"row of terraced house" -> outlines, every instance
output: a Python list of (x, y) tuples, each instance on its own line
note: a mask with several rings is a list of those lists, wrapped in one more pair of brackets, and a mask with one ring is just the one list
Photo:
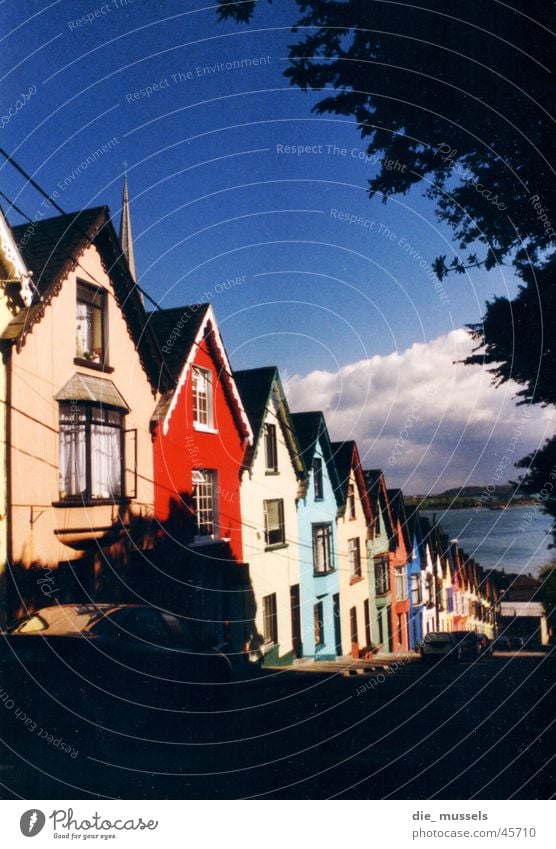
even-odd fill
[(162, 606), (186, 616), (197, 639), (225, 645), (234, 657), (279, 664), (297, 658), (363, 657), (370, 652), (396, 652), (415, 648), (429, 631), (467, 629), (493, 633), (498, 601), (496, 573), (484, 570), (414, 511), (407, 511), (401, 490), (388, 488), (383, 472), (364, 468), (355, 441), (332, 442), (322, 411), (291, 412), (277, 367), (233, 371), (210, 303), (147, 311), (136, 283), (127, 191), (118, 235), (106, 206), (10, 228), (3, 215), (0, 220), (0, 345), (2, 349), (2, 487), (0, 493), (0, 625), (47, 604), (84, 601), (137, 602)]

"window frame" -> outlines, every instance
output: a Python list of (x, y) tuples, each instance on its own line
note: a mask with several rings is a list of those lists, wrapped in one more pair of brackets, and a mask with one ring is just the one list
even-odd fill
[[(120, 408), (105, 404), (84, 402), (58, 401), (58, 460), (59, 484), (58, 489), (59, 499), (57, 503), (68, 505), (74, 504), (87, 505), (120, 503), (129, 499), (126, 492), (126, 449), (125, 438), (127, 431), (125, 426), (126, 412)], [(94, 426), (119, 430), (119, 493), (113, 496), (97, 496), (93, 494), (94, 440)], [(62, 488), (62, 453), (65, 449), (62, 437), (65, 431), (71, 431), (76, 427), (83, 428), (84, 436), (85, 474), (85, 489), (79, 493), (67, 493)], [(116, 423), (104, 420), (102, 414), (119, 416), (119, 422)], [(82, 417), (77, 422), (70, 420), (76, 413)], [(67, 421), (61, 421), (65, 410), (69, 410)]]
[[(213, 374), (210, 368), (193, 364), (191, 370), (191, 384), (193, 425), (195, 430), (213, 432), (215, 431)], [(202, 421), (199, 417), (201, 410), (200, 398), (206, 397), (206, 421)], [(206, 393), (202, 394), (198, 391), (197, 379), (202, 376), (206, 389)]]
[[(312, 530), (313, 571), (314, 576), (320, 576), (328, 574), (335, 570), (334, 557), (333, 532), (332, 522), (326, 523), (312, 523)], [(317, 569), (317, 558), (315, 557), (318, 542), (321, 533), (326, 534), (323, 538), (325, 544), (323, 548), (325, 555), (324, 560), (326, 561), (324, 569)]]
[(397, 566), (395, 569), (395, 578), (396, 600), (404, 600), (408, 598), (407, 566)]
[(324, 609), (323, 602), (320, 601), (313, 605), (313, 626), (315, 650), (322, 648), (325, 644), (324, 619)]
[(362, 567), (360, 537), (354, 537), (349, 539), (348, 540), (348, 558), (350, 573), (350, 580), (353, 581), (359, 580), (362, 576)]
[(263, 596), (262, 600), (263, 614), (263, 644), (268, 647), (278, 645), (278, 624), (277, 601), (276, 593), (272, 593), (266, 596)]
[(312, 465), (313, 477), (313, 485), (314, 501), (324, 501), (323, 474), (323, 462), (321, 457), (314, 457)]
[[(410, 594), (412, 606), (418, 605), (423, 602), (422, 594), (421, 577), (419, 573), (413, 573), (410, 577)], [(415, 592), (417, 596), (415, 599)]]
[[(205, 468), (195, 468), (193, 477), (199, 475), (206, 479), (202, 481), (198, 480), (194, 481), (192, 489), (193, 511), (195, 523), (195, 530), (194, 537), (196, 542), (200, 542), (219, 538), (219, 514), (218, 491), (218, 475), (217, 470)], [(212, 517), (210, 522), (203, 521), (202, 526), (199, 522), (199, 514), (207, 511), (207, 507), (199, 508), (198, 497), (199, 499), (198, 486), (205, 486), (210, 483), (211, 490), (210, 494), (211, 504), (211, 511)], [(200, 529), (206, 525), (211, 527), (211, 531), (203, 534)], [(205, 494), (203, 498), (209, 498)], [(208, 476), (208, 481), (204, 476)]]
[(353, 482), (350, 482), (348, 485), (346, 502), (347, 506), (348, 520), (351, 521), (356, 520), (357, 517), (356, 512), (356, 507), (355, 486)]
[(375, 592), (377, 596), (383, 596), (391, 591), (390, 572), (390, 567), (388, 555), (379, 555), (374, 558), (375, 586)]
[(265, 472), (268, 474), (277, 474), (279, 470), (278, 467), (278, 452), (277, 429), (276, 425), (273, 423), (265, 423), (264, 428), (264, 442), (265, 464)]
[[(284, 499), (279, 498), (277, 499), (263, 499), (264, 526), (264, 537), (266, 549), (270, 549), (286, 545), (286, 539), (284, 513)], [(278, 524), (276, 528), (270, 528), (269, 519), (269, 504), (278, 504)], [(272, 539), (271, 534), (279, 534), (278, 538)]]
[[(79, 279), (76, 282), (75, 313), (76, 331), (75, 358), (81, 363), (95, 367), (108, 365), (107, 298), (108, 292), (101, 286), (95, 286)], [(78, 310), (80, 304), (84, 304), (94, 311), (93, 315), (100, 318), (100, 330), (101, 352), (95, 351), (94, 346), (91, 351), (80, 350), (78, 346)], [(93, 343), (95, 334), (94, 323), (92, 329)], [(95, 303), (97, 297), (100, 303)]]
[(358, 628), (357, 606), (351, 607), (349, 612), (350, 626), (350, 636), (352, 645), (359, 645)]

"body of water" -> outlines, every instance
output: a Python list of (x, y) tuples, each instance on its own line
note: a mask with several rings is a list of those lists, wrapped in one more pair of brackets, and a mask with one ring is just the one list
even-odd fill
[(556, 550), (550, 551), (547, 546), (552, 542), (551, 530), (552, 520), (536, 506), (517, 506), (499, 510), (491, 510), (484, 508), (480, 510), (468, 509), (425, 511), (420, 513), (432, 521), (434, 515), (445, 533), (451, 538), (458, 538), (460, 546), (484, 568), (504, 569), (508, 572), (537, 574), (539, 568), (556, 556)]

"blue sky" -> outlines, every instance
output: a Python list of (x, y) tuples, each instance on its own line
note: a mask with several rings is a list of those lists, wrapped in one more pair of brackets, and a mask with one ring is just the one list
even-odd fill
[[(1, 131), (1, 143), (68, 211), (106, 203), (118, 221), (123, 167), (127, 160), (138, 275), (142, 286), (165, 307), (211, 298), (234, 366), (242, 369), (275, 362), (288, 378), (303, 378), (319, 372), (339, 374), (353, 363), (406, 351), (417, 343), (423, 361), (437, 349), (426, 346), (470, 322), (480, 321), (486, 298), (516, 291), (513, 275), (498, 271), (451, 277), (437, 290), (429, 265), (438, 254), (455, 255), (450, 231), (438, 223), (420, 188), (382, 204), (380, 198), (369, 200), (365, 186), (380, 166), (365, 160), (365, 150), (352, 119), (310, 114), (319, 96), (292, 88), (283, 76), (296, 6), (289, 1), (262, 5), (253, 26), (218, 23), (213, 5), (192, 2), (132, 0), (33, 2), (6, 1), (0, 8), (3, 38), (2, 100), (9, 106), (24, 92), (36, 91)], [(8, 166), (2, 166), (2, 189), (33, 218), (41, 209), (41, 198)], [(482, 475), (475, 467), (476, 443), (464, 439), (458, 471), (446, 472), (434, 488)], [(435, 478), (432, 460), (414, 486), (431, 486)], [(369, 396), (377, 402), (388, 398), (390, 387), (380, 387), (376, 385)], [(412, 473), (392, 468), (391, 483), (404, 484)], [(539, 440), (538, 428), (524, 444), (524, 454)], [(367, 458), (374, 465), (385, 465), (377, 450)], [(226, 64), (240, 61), (245, 67), (226, 69)], [(107, 151), (87, 161), (104, 144)], [(17, 215), (9, 212), (11, 223), (20, 223)], [(312, 406), (305, 395), (298, 403)], [(299, 146), (311, 148), (298, 156)]]

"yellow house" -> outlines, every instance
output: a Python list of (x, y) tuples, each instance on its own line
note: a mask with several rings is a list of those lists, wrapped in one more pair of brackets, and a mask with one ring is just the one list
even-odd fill
[[(32, 285), (31, 280), (6, 219), (0, 209), (0, 334), (2, 334), (12, 320), (22, 308), (30, 305), (32, 298)], [(3, 363), (0, 368), (0, 401), (1, 405), (0, 422), (0, 629), (7, 625), (6, 597), (7, 547), (8, 536), (7, 531), (7, 485), (6, 428), (7, 424), (6, 409), (6, 370)]]
[(34, 291), (31, 304), (7, 321), (0, 338), (6, 371), (8, 470), (7, 512), (8, 516), (7, 554), (10, 567), (10, 615), (14, 617), (55, 601), (124, 600), (148, 571), (153, 507), (153, 459), (149, 422), (160, 388), (165, 388), (165, 375), (157, 344), (147, 324), (143, 303), (105, 206), (13, 228), (13, 234), (28, 268), (33, 271)]

